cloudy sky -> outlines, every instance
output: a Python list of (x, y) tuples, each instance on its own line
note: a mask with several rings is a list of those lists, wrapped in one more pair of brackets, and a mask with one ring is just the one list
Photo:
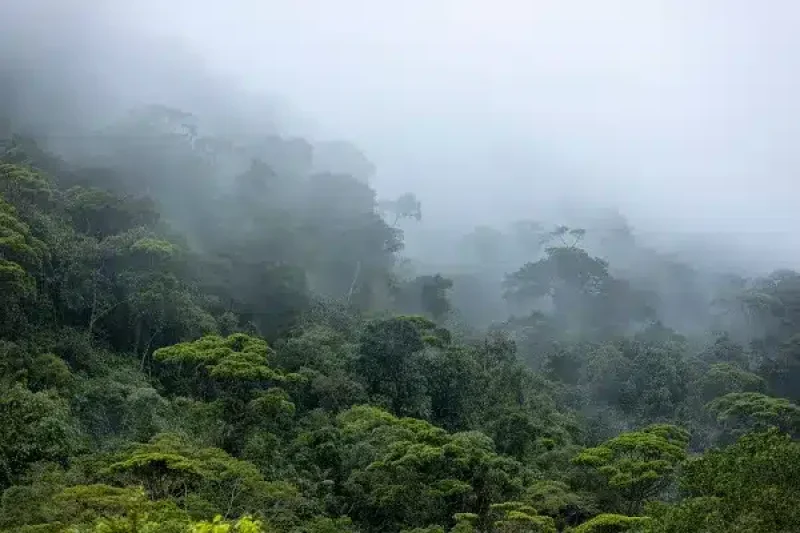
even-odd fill
[(350, 138), (378, 165), (377, 187), (388, 193), (417, 190), (433, 219), (490, 222), (535, 214), (565, 198), (617, 205), (640, 227), (734, 233), (737, 239), (748, 242), (765, 238), (787, 249), (800, 248), (800, 237), (791, 236), (800, 221), (795, 207), (800, 189), (800, 110), (798, 106), (800, 71), (800, 4), (790, 0), (410, 0), (263, 0), (77, 1), (60, 3), (32, 0), (21, 17), (39, 24), (29, 35), (43, 35), (47, 26), (71, 24), (101, 33), (108, 49), (144, 49), (156, 42), (182, 44), (231, 83), (283, 96), (312, 123), (317, 136)]

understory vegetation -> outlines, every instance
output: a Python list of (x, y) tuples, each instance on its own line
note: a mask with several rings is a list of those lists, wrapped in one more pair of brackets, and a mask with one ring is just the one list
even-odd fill
[[(403, 255), (404, 228), (421, 222), (424, 207), (412, 193), (380, 202), (370, 184), (372, 165), (352, 146), (271, 135), (242, 139), (212, 136), (188, 113), (160, 106), (140, 107), (66, 155), (48, 149), (47, 140), (11, 132), (0, 148), (0, 531), (24, 533), (260, 533), (631, 532), (790, 533), (800, 528), (800, 272), (780, 271), (759, 278), (714, 271), (652, 251), (621, 219), (610, 218), (565, 226), (527, 219), (507, 229), (479, 227), (463, 238), (457, 272), (428, 270)], [(519, 259), (513, 269), (499, 268), (501, 257)]]

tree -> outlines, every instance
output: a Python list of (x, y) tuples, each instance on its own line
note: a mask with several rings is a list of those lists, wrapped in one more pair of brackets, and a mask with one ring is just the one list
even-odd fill
[(453, 288), (453, 281), (439, 274), (419, 276), (395, 288), (395, 299), (401, 312), (416, 314), (424, 314), (436, 321), (442, 320), (451, 309), (448, 292)]
[(582, 241), (586, 234), (586, 230), (582, 228), (571, 228), (567, 226), (560, 225), (548, 234), (549, 240), (558, 240), (563, 247), (574, 248), (581, 241)]
[(435, 424), (449, 430), (464, 430), (474, 426), (479, 415), (479, 404), (476, 400), (480, 393), (478, 389), (481, 373), (473, 353), (461, 346), (448, 346), (443, 348), (430, 348), (424, 352), (423, 368), (426, 390), (430, 398), (430, 420)]
[(681, 483), (689, 497), (676, 504), (655, 506), (650, 510), (654, 518), (650, 531), (654, 533), (675, 533), (700, 530), (712, 533), (763, 533), (795, 530), (800, 522), (800, 515), (796, 503), (800, 494), (800, 471), (800, 444), (776, 429), (745, 435), (735, 443), (721, 450), (712, 450), (686, 463)]
[(356, 367), (360, 375), (364, 377), (368, 393), (380, 404), (385, 404), (396, 415), (423, 415), (430, 409), (427, 405), (428, 399), (424, 386), (422, 350), (428, 346), (446, 346), (451, 339), (448, 331), (437, 327), (434, 323), (422, 317), (414, 316), (401, 316), (393, 318), (373, 321), (367, 324), (361, 337)]
[(190, 529), (190, 533), (262, 533), (264, 530), (261, 522), (250, 517), (246, 517), (233, 521), (224, 521), (222, 517), (218, 515), (210, 522), (204, 521), (193, 524)]
[(299, 410), (312, 410), (319, 407), (335, 413), (357, 404), (367, 402), (365, 387), (352, 373), (352, 369), (355, 364), (357, 347), (353, 339), (348, 338), (347, 331), (317, 324), (303, 328), (276, 346), (275, 362), (277, 366), (288, 372), (302, 375), (306, 381), (292, 391)]
[[(621, 339), (607, 350), (601, 350), (586, 375), (593, 389), (602, 396), (597, 399), (603, 399), (629, 415), (633, 415), (644, 423), (668, 421), (689, 396), (691, 377), (690, 369), (685, 356), (685, 347), (680, 339), (667, 340), (654, 338), (655, 334), (669, 334), (668, 331), (657, 332), (650, 330), (637, 339)], [(602, 361), (603, 357), (610, 357), (606, 362)]]
[(505, 300), (524, 309), (535, 305), (540, 310), (549, 309), (564, 329), (605, 334), (623, 332), (633, 323), (641, 323), (653, 318), (653, 306), (652, 295), (635, 287), (627, 280), (614, 277), (610, 274), (608, 261), (592, 256), (578, 245), (585, 235), (586, 230), (559, 225), (544, 241), (556, 241), (556, 245), (545, 248), (545, 256), (535, 261), (529, 261), (516, 271), (506, 276), (503, 284)]
[(161, 431), (174, 426), (173, 405), (157, 391), (146, 377), (139, 372), (139, 363), (127, 357), (115, 356), (102, 352), (91, 354), (88, 364), (90, 376), (86, 376), (87, 371), (83, 370), (75, 380), (71, 392), (71, 410), (80, 423), (88, 442), (97, 447), (104, 447), (108, 442), (146, 441)]
[(0, 197), (0, 289), (4, 296), (5, 304), (0, 311), (0, 331), (8, 335), (23, 322), (24, 316), (22, 307), (25, 302), (30, 300), (35, 296), (37, 288), (37, 279), (41, 274), (41, 270), (48, 253), (44, 243), (32, 235), (30, 227), (17, 217), (16, 209)]
[(589, 493), (572, 491), (567, 483), (562, 481), (542, 480), (536, 482), (526, 490), (523, 500), (527, 502), (541, 514), (553, 518), (558, 529), (563, 530), (568, 527), (574, 526), (599, 513), (596, 503)]
[(796, 393), (800, 379), (800, 336), (796, 335), (800, 327), (800, 273), (781, 269), (764, 278), (754, 280), (738, 290), (735, 299), (746, 319), (751, 334), (756, 340), (752, 344), (758, 356), (762, 357), (761, 373), (767, 380), (770, 387), (777, 395), (784, 396), (794, 400), (800, 399)]
[(518, 271), (508, 276), (505, 282), (506, 298), (520, 300), (533, 300), (546, 296), (555, 298), (568, 289), (583, 291), (590, 294), (598, 289), (608, 276), (607, 264), (603, 261), (592, 257), (582, 249), (570, 247), (551, 247), (546, 250), (546, 257), (536, 262), (527, 263)]
[[(92, 532), (110, 532), (135, 533), (154, 530), (167, 533), (182, 533), (190, 519), (186, 512), (179, 509), (172, 501), (151, 501), (141, 487), (117, 487), (105, 484), (82, 484), (64, 486), (69, 477), (48, 472), (43, 479), (28, 486), (17, 486), (6, 492), (3, 499), (4, 525), (11, 527), (8, 531), (39, 531)], [(18, 489), (35, 488), (37, 492), (23, 492)], [(15, 504), (21, 505), (22, 509), (11, 507)]]
[(0, 386), (10, 388), (19, 383), (34, 392), (38, 392), (50, 389), (57, 391), (65, 391), (73, 382), (73, 376), (70, 369), (64, 361), (52, 353), (39, 353), (28, 347), (5, 341), (0, 341)]
[(19, 268), (36, 271), (42, 264), (47, 255), (45, 244), (31, 234), (30, 227), (17, 217), (17, 212), (15, 208), (0, 197), (0, 256), (4, 265), (16, 264)]
[(606, 513), (603, 513), (591, 519), (574, 529), (574, 533), (611, 533), (638, 532), (649, 523), (649, 517), (637, 517)]
[(0, 489), (4, 489), (20, 481), (22, 476), (32, 464), (41, 461), (51, 461), (65, 463), (78, 446), (77, 433), (69, 416), (68, 406), (62, 399), (50, 392), (33, 392), (17, 383), (0, 394)]
[(701, 381), (702, 395), (706, 401), (710, 401), (717, 397), (730, 393), (755, 392), (763, 392), (765, 385), (764, 379), (757, 375), (742, 369), (735, 365), (728, 363), (715, 363), (710, 366)]
[(110, 191), (94, 187), (75, 186), (67, 190), (64, 195), (64, 206), (74, 225), (79, 232), (96, 237), (100, 239), (121, 233), (137, 227), (153, 227), (159, 219), (159, 214), (152, 200), (148, 198), (127, 198), (119, 196)]
[[(381, 203), (368, 180), (376, 171), (363, 154), (345, 142), (319, 143), (283, 134), (275, 125), (241, 116), (203, 80), (188, 80), (202, 105), (197, 114), (160, 105), (142, 107), (109, 128), (96, 131), (48, 130), (47, 104), (23, 86), (8, 111), (12, 130), (0, 132), (0, 487), (0, 533), (495, 533), (506, 532), (755, 533), (800, 531), (797, 438), (800, 432), (800, 272), (783, 270), (758, 278), (719, 273), (698, 254), (688, 263), (647, 248), (620, 216), (582, 212), (569, 217), (591, 225), (548, 227), (528, 218), (500, 229), (477, 226), (439, 266), (397, 257), (404, 245), (403, 219), (422, 219), (421, 201), (411, 192)], [(23, 123), (70, 158), (67, 162), (12, 129)], [(22, 46), (21, 64), (37, 58)]]
[[(274, 352), (263, 339), (239, 333), (227, 337), (207, 336), (196, 341), (183, 343), (156, 350), (155, 358), (164, 363), (177, 365), (197, 376), (204, 376), (207, 380), (220, 383), (233, 380), (237, 388), (244, 382), (268, 384), (285, 381), (292, 378), (269, 366), (269, 361)], [(201, 397), (212, 387), (206, 380), (206, 389), (198, 389), (197, 393)]]
[(364, 406), (341, 413), (338, 418), (346, 445), (353, 446), (347, 450), (345, 461), (352, 469), (345, 484), (348, 498), (354, 505), (352, 516), (360, 521), (367, 531), (397, 530), (401, 527), (422, 527), (432, 524), (449, 524), (454, 514), (468, 509), (478, 514), (478, 526), (489, 525), (492, 503), (511, 500), (520, 493), (525, 471), (519, 463), (495, 453), (490, 439), (479, 432), (449, 433), (420, 420), (395, 417), (380, 409)]
[(421, 207), (421, 203), (412, 192), (402, 194), (393, 200), (382, 201), (380, 204), (383, 209), (393, 215), (393, 219), (392, 226), (396, 226), (400, 219), (413, 218), (418, 221), (422, 218)]
[(267, 514), (277, 513), (282, 505), (291, 504), (298, 496), (295, 487), (283, 482), (269, 483), (253, 464), (232, 457), (220, 449), (199, 447), (173, 434), (159, 434), (146, 444), (130, 444), (125, 450), (100, 460), (107, 465), (98, 470), (99, 477), (127, 485), (142, 485), (151, 499), (172, 499), (186, 506), (193, 505), (200, 509), (211, 509), (225, 516), (239, 516), (257, 512)]
[(242, 334), (235, 334), (228, 337), (207, 336), (195, 341), (162, 348), (155, 352), (154, 359), (174, 367), (174, 371), (165, 375), (176, 392), (181, 391), (201, 400), (219, 402), (223, 411), (223, 420), (227, 428), (224, 445), (228, 451), (239, 451), (244, 448), (247, 430), (254, 424), (276, 421), (286, 414), (293, 415), (295, 407), (284, 391), (276, 386), (282, 383), (304, 381), (300, 374), (285, 373), (269, 365), (274, 353), (265, 340)]
[(25, 165), (12, 164), (0, 162), (0, 196), (10, 203), (24, 215), (28, 216), (33, 214), (34, 210), (49, 206), (53, 195), (52, 184), (44, 175)]
[(730, 393), (717, 398), (708, 404), (708, 408), (727, 431), (734, 435), (739, 435), (754, 430), (762, 430), (772, 427), (778, 427), (781, 431), (794, 435), (800, 435), (800, 407), (785, 398), (772, 397), (756, 392), (743, 392), (741, 393)]
[(555, 523), (552, 518), (545, 516), (539, 516), (534, 508), (521, 502), (504, 502), (506, 503), (494, 504), (490, 508), (496, 516), (492, 525), (492, 531), (499, 533), (557, 533)]
[(101, 324), (115, 346), (129, 349), (139, 357), (143, 368), (159, 338), (168, 343), (216, 331), (216, 323), (198, 303), (191, 289), (182, 279), (185, 269), (185, 254), (177, 245), (154, 234), (145, 228), (137, 228), (100, 240), (95, 250), (92, 241), (85, 241), (86, 259), (88, 263), (72, 275), (84, 275), (88, 277), (79, 301), (87, 306), (87, 336), (92, 340)]
[(761, 372), (770, 384), (770, 389), (780, 396), (784, 396), (800, 402), (800, 396), (795, 389), (800, 382), (800, 334), (793, 335), (783, 342), (763, 361)]
[(649, 426), (640, 431), (624, 433), (607, 441), (599, 446), (582, 451), (573, 461), (577, 464), (592, 468), (605, 479), (608, 487), (620, 500), (619, 506), (629, 515), (640, 511), (644, 503), (660, 495), (672, 482), (675, 471), (679, 464), (686, 459), (689, 436), (686, 431), (675, 426), (661, 424)]

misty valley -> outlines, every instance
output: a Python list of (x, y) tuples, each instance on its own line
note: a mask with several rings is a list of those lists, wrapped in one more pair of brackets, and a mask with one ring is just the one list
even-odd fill
[[(683, 248), (656, 242), (611, 201), (542, 211), (532, 203), (519, 218), (498, 204), (490, 222), (463, 200), (470, 194), (489, 198), (491, 185), (463, 182), (421, 190), (408, 182), (381, 182), (382, 168), (358, 142), (300, 132), (278, 99), (246, 100), (224, 76), (211, 76), (179, 53), (159, 55), (125, 64), (109, 49), (93, 46), (69, 67), (31, 22), (39, 17), (6, 7), (23, 21), (0, 42), (0, 533), (800, 533), (800, 269), (787, 268), (783, 256), (767, 269), (721, 258), (711, 240)], [(450, 205), (455, 215), (436, 213), (437, 205)]]

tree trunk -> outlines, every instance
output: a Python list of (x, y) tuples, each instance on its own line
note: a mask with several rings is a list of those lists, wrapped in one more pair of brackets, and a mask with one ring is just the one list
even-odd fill
[(357, 261), (353, 279), (350, 286), (347, 298), (347, 304), (349, 305), (351, 302), (352, 296), (359, 278), (361, 269), (361, 260)]

